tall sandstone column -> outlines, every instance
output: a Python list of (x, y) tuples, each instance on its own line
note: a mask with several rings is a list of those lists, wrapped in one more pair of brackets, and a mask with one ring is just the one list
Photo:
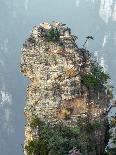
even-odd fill
[[(27, 88), (26, 105), (25, 104), (24, 114), (26, 118), (27, 122), (25, 126), (24, 155), (29, 155), (28, 154), (25, 148), (28, 144), (31, 141), (38, 136), (37, 131), (32, 129), (30, 124), (32, 120), (33, 116), (39, 117), (41, 121), (48, 122), (52, 124), (58, 124), (56, 123), (61, 122), (68, 126), (76, 126), (76, 118), (81, 115), (85, 116), (85, 115), (89, 113), (91, 123), (94, 119), (104, 120), (104, 114), (106, 110), (108, 103), (108, 99), (104, 89), (102, 95), (100, 96), (88, 91), (87, 87), (83, 85), (82, 80), (83, 75), (91, 74), (91, 56), (89, 51), (80, 48), (76, 45), (76, 41), (77, 37), (71, 34), (71, 30), (64, 24), (57, 22), (52, 22), (51, 24), (43, 23), (33, 28), (31, 33), (29, 37), (23, 45), (21, 57), (21, 71), (29, 80), (29, 84)], [(99, 135), (100, 139), (98, 139), (99, 143), (103, 145), (105, 137), (103, 129)], [(65, 119), (67, 115), (69, 119)]]

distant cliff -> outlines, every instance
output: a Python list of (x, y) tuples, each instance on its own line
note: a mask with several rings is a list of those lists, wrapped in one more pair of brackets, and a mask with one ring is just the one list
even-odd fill
[(33, 28), (32, 32), (28, 38), (23, 45), (21, 59), (21, 71), (25, 76), (29, 78), (30, 82), (29, 86), (27, 88), (26, 107), (25, 105), (24, 113), (27, 121), (25, 129), (24, 155), (74, 155), (78, 154), (89, 155), (103, 155), (107, 142), (106, 136), (108, 131), (107, 110), (108, 104), (110, 103), (110, 99), (112, 99), (112, 92), (111, 88), (108, 84), (109, 75), (104, 72), (102, 68), (91, 55), (91, 53), (84, 48), (78, 48), (76, 43), (77, 37), (71, 34), (71, 30), (64, 24), (57, 22), (52, 22), (51, 24), (43, 23)]

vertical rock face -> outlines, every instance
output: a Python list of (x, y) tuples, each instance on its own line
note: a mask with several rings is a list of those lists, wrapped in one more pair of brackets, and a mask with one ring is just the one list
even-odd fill
[[(48, 122), (52, 124), (56, 124), (59, 122), (63, 122), (67, 126), (76, 126), (76, 118), (81, 115), (86, 116), (89, 112), (90, 121), (96, 120), (96, 119), (100, 121), (104, 120), (104, 114), (106, 110), (108, 102), (108, 97), (106, 94), (106, 90), (102, 87), (102, 93), (96, 92), (96, 90), (90, 91), (83, 83), (82, 77), (86, 75), (91, 75), (91, 70), (92, 66), (90, 53), (84, 49), (79, 49), (76, 44), (77, 37), (72, 35), (70, 29), (63, 24), (58, 22), (52, 22), (51, 24), (43, 23), (33, 28), (32, 32), (28, 38), (23, 45), (21, 59), (21, 71), (25, 76), (29, 78), (30, 83), (27, 89), (26, 105), (24, 111), (25, 116), (27, 120), (27, 123), (25, 127), (25, 137), (24, 148), (29, 142), (38, 137), (37, 130), (33, 130), (30, 124), (34, 116), (38, 117), (41, 121)], [(102, 140), (98, 139), (99, 143), (103, 143), (105, 137), (101, 129), (100, 133), (102, 134)], [(23, 153), (28, 154), (25, 149)]]
[(109, 134), (110, 136), (108, 144), (106, 148), (107, 148), (107, 150), (109, 153), (110, 154), (114, 155), (116, 152), (116, 101), (115, 101), (111, 103), (113, 104), (109, 107), (108, 111), (109, 111), (108, 115), (109, 127), (110, 127)]

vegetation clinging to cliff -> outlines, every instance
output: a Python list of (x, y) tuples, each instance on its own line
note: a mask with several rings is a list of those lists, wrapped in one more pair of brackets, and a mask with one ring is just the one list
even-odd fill
[(108, 83), (108, 79), (110, 79), (110, 78), (109, 74), (105, 73), (103, 69), (103, 67), (102, 67), (96, 62), (92, 62), (91, 65), (91, 73), (83, 75), (82, 78), (82, 82), (87, 88), (92, 89), (101, 89), (99, 88), (106, 86), (104, 85)]
[[(91, 140), (92, 133), (100, 129), (101, 127), (100, 123), (96, 121), (95, 122), (91, 124), (91, 123), (87, 121), (87, 118), (78, 117), (77, 120), (77, 126), (73, 127), (74, 126), (70, 127), (63, 125), (65, 124), (59, 123), (55, 125), (50, 125), (52, 124), (42, 122), (36, 118), (35, 117), (31, 124), (34, 124), (33, 129), (38, 129), (39, 131), (39, 139), (36, 139), (30, 142), (29, 143), (27, 147), (26, 145), (26, 149), (29, 155), (35, 154), (42, 155), (48, 155), (48, 152), (52, 151), (54, 154), (59, 155), (67, 155), (69, 151), (75, 147), (76, 148), (82, 152), (84, 154), (86, 149), (89, 151), (95, 149), (97, 145), (94, 145), (92, 138)], [(34, 120), (38, 120), (38, 124), (37, 121)]]
[(48, 38), (48, 41), (58, 41), (60, 36), (60, 33), (58, 29), (57, 28), (53, 28), (49, 30), (48, 31), (46, 35), (47, 40)]

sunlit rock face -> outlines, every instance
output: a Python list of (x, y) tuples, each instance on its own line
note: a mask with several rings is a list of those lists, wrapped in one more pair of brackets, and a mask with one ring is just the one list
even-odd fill
[[(51, 123), (55, 124), (62, 121), (65, 125), (74, 126), (76, 123), (76, 118), (80, 115), (84, 116), (89, 112), (91, 115), (91, 122), (95, 119), (103, 119), (104, 117), (103, 115), (106, 110), (107, 105), (108, 101), (107, 97), (103, 98), (106, 95), (104, 89), (101, 96), (93, 94), (91, 101), (87, 99), (89, 93), (86, 87), (82, 84), (81, 80), (81, 76), (87, 74), (91, 74), (91, 60), (89, 52), (84, 49), (79, 49), (75, 42), (77, 38), (71, 34), (71, 30), (64, 24), (57, 22), (52, 22), (51, 24), (43, 23), (38, 26), (34, 27), (30, 36), (23, 45), (21, 59), (21, 72), (27, 77), (28, 77), (31, 82), (27, 89), (27, 94), (26, 105), (24, 111), (27, 120), (27, 124), (25, 127), (25, 145), (35, 137), (37, 136), (35, 131), (30, 127), (30, 123), (34, 115), (35, 116), (39, 117), (42, 121)], [(104, 141), (104, 132), (101, 142)], [(69, 119), (66, 119), (67, 115)], [(25, 154), (27, 154), (25, 150)]]

